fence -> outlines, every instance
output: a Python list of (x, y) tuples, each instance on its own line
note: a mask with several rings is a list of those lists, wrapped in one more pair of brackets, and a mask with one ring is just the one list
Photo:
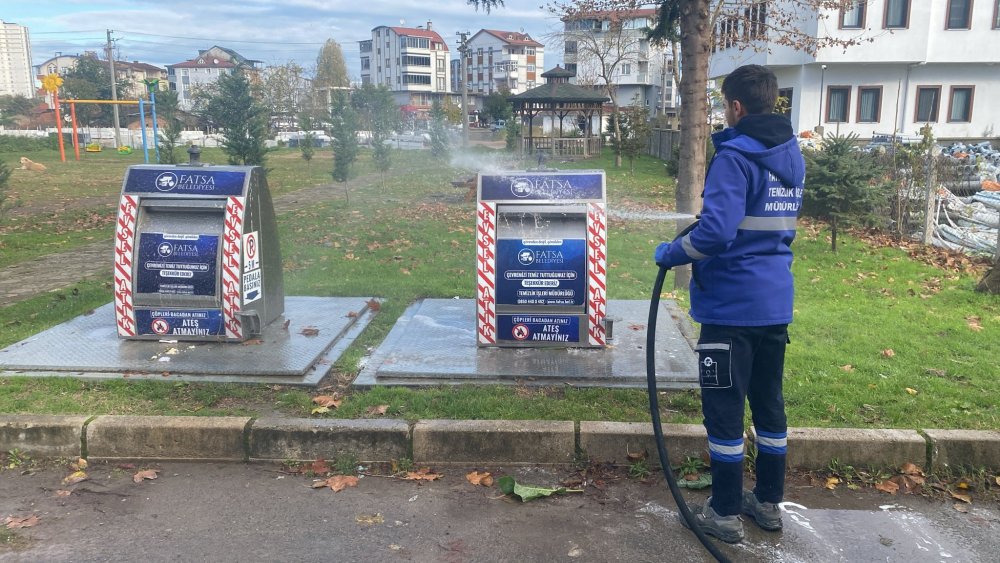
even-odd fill
[(675, 147), (679, 146), (680, 138), (680, 131), (668, 129), (652, 129), (646, 153), (652, 156), (656, 156), (662, 160), (667, 161), (672, 160)]
[(542, 137), (528, 137), (522, 139), (522, 148), (525, 154), (533, 154), (537, 151), (543, 151), (551, 157), (564, 158), (586, 158), (600, 154), (601, 148), (601, 137), (560, 138)]

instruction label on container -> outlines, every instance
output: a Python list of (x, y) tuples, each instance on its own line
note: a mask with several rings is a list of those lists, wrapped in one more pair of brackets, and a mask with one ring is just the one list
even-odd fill
[(573, 316), (549, 315), (497, 315), (499, 340), (530, 342), (553, 342), (574, 343), (579, 342), (579, 317)]
[(136, 309), (137, 334), (145, 335), (176, 336), (217, 336), (225, 334), (221, 310), (140, 309)]
[(139, 251), (139, 264), (137, 289), (138, 293), (155, 293), (169, 295), (199, 295), (214, 296), (216, 292), (216, 281), (218, 245), (218, 236), (210, 235), (155, 233), (147, 233), (140, 234)]
[(580, 306), (585, 303), (586, 291), (586, 241), (582, 239), (499, 239), (497, 243), (497, 303), (507, 305), (547, 305)]

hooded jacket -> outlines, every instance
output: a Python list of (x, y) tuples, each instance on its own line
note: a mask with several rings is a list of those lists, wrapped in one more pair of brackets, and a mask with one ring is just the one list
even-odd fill
[(709, 167), (703, 194), (704, 202), (699, 224), (686, 235), (657, 249), (657, 263), (669, 267), (693, 263), (690, 315), (699, 323), (735, 326), (763, 326), (791, 323), (793, 309), (792, 244), (804, 186), (805, 164), (789, 120), (782, 115), (745, 115), (737, 125), (711, 135), (717, 152)]

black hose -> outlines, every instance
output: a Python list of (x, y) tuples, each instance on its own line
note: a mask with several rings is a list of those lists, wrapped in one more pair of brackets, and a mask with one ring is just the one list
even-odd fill
[(704, 533), (699, 527), (685, 501), (670, 466), (667, 450), (663, 435), (658, 403), (658, 392), (656, 382), (655, 353), (656, 347), (656, 325), (661, 293), (668, 268), (660, 267), (654, 284), (650, 305), (647, 327), (646, 350), (646, 360), (647, 382), (650, 411), (660, 464), (672, 495), (683, 518), (705, 548), (721, 563), (730, 563), (730, 561)]

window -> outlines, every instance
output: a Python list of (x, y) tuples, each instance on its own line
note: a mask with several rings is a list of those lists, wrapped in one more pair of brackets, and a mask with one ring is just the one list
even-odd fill
[(629, 75), (631, 72), (631, 67), (630, 63), (623, 63), (619, 68), (619, 74), (624, 75)]
[(533, 56), (537, 53), (535, 47), (527, 47), (525, 50), (525, 54), (529, 56)]
[(1000, 0), (995, 0), (994, 10), (993, 15), (992, 29), (1000, 29)]
[(405, 84), (422, 85), (431, 85), (431, 79), (430, 75), (403, 73), (403, 81)]
[(745, 10), (746, 24), (746, 34), (751, 39), (766, 39), (767, 12), (768, 2), (759, 2)]
[(403, 64), (407, 66), (419, 66), (430, 67), (430, 56), (419, 56), (407, 55), (403, 57)]
[[(784, 88), (778, 90), (778, 101), (776, 105), (776, 113), (787, 117), (791, 117), (792, 105), (794, 98), (794, 92), (793, 88)], [(672, 94), (665, 94), (664, 99), (673, 99)]]
[(364, 70), (370, 70), (370, 58), (366, 57), (362, 57), (361, 60), (361, 69)]
[(949, 0), (948, 5), (948, 10), (946, 18), (946, 29), (969, 29), (970, 27), (972, 0)]
[(441, 91), (445, 90), (445, 79), (442, 77), (438, 77), (437, 80), (437, 90)]
[(881, 103), (882, 87), (865, 87), (863, 86), (858, 88), (858, 107), (857, 122), (862, 123), (874, 123), (880, 121)]
[(927, 86), (923, 87), (917, 87), (917, 101), (915, 118), (915, 122), (937, 122), (940, 99), (941, 86)]
[(564, 51), (565, 54), (576, 54), (578, 49), (578, 41), (566, 41)]
[(974, 90), (974, 86), (955, 86), (951, 88), (949, 104), (948, 117), (948, 122), (971, 122), (972, 105)]
[(866, 3), (862, 0), (855, 0), (849, 8), (841, 9), (840, 29), (857, 29), (864, 28), (865, 24), (866, 8)]
[(843, 123), (848, 121), (848, 111), (850, 99), (850, 86), (830, 86), (828, 89), (826, 119), (827, 123)]
[(910, 0), (886, 0), (885, 14), (884, 19), (884, 26), (886, 29), (907, 28), (910, 8)]

